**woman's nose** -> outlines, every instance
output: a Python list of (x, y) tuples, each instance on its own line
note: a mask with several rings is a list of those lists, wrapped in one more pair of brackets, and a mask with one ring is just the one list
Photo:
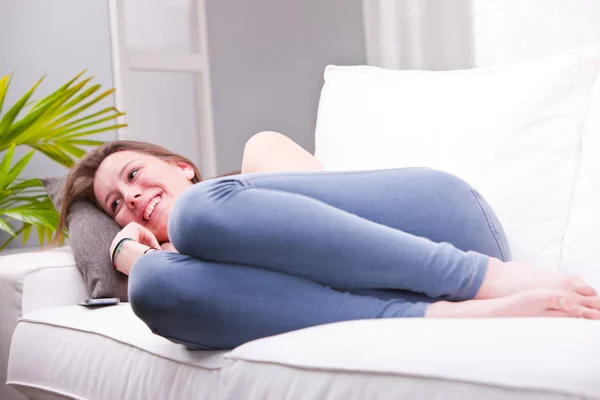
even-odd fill
[(125, 200), (128, 206), (128, 207), (132, 208), (132, 209), (136, 207), (137, 202), (140, 200), (141, 194), (139, 193), (134, 193), (130, 192), (125, 195)]

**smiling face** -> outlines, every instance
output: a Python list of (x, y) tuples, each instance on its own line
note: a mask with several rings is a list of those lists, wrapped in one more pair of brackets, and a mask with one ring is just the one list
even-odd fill
[(150, 155), (132, 151), (120, 151), (110, 155), (103, 160), (94, 177), (94, 193), (99, 205), (109, 215), (122, 227), (131, 222), (135, 222), (149, 229), (156, 237), (160, 244), (169, 241), (167, 230), (169, 216), (176, 199), (185, 189), (192, 185), (194, 170), (187, 164), (183, 162), (169, 162)]

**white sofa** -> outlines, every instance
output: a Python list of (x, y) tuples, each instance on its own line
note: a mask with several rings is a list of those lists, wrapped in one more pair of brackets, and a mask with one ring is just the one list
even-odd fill
[(433, 320), (420, 319), (355, 321), (311, 328), (248, 343), (230, 352), (192, 352), (153, 334), (132, 312), (128, 304), (92, 310), (73, 304), (85, 296), (84, 284), (68, 252), (49, 254), (22, 254), (1, 257), (2, 329), (2, 361), (4, 370), (12, 329), (17, 325), (12, 341), (8, 371), (8, 387), (2, 391), (2, 400), (24, 399), (15, 389), (32, 399), (278, 399), (500, 399), (577, 399), (600, 398), (600, 325), (578, 320), (543, 319)]
[[(440, 399), (600, 399), (600, 322), (575, 319), (397, 319), (354, 321), (318, 326), (247, 343), (229, 352), (190, 351), (151, 333), (126, 304), (91, 310), (75, 304), (88, 295), (68, 248), (53, 251), (0, 256), (0, 380), (6, 376), (8, 386), (0, 390), (0, 399), (74, 399)], [(531, 261), (542, 268), (577, 273), (600, 288), (600, 268), (595, 257), (594, 235), (600, 223), (600, 167), (596, 155), (600, 148), (599, 55), (586, 49), (545, 59), (488, 69), (439, 73), (386, 71), (365, 67), (328, 67), (319, 107), (316, 156), (330, 169), (338, 170), (420, 166), (436, 167), (459, 175), (477, 187), (497, 212), (506, 229), (515, 258)]]

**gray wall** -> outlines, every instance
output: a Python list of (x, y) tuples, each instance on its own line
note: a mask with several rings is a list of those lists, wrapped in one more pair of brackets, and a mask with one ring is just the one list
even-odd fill
[[(37, 99), (57, 88), (83, 69), (88, 69), (87, 76), (96, 76), (92, 82), (101, 84), (104, 90), (112, 87), (111, 57), (108, 24), (108, 9), (105, 1), (84, 2), (77, 0), (60, 0), (56, 1), (36, 0), (22, 0), (16, 1), (0, 0), (0, 50), (0, 75), (13, 73), (12, 83), (5, 104), (12, 104), (43, 75), (47, 75), (34, 97)], [(65, 169), (40, 156), (35, 157), (27, 171), (30, 176), (65, 173)], [(112, 97), (103, 102), (104, 106), (112, 105)], [(104, 139), (113, 138), (113, 133), (98, 137)]]
[[(42, 75), (47, 74), (46, 78), (36, 92), (35, 98), (37, 99), (57, 88), (83, 69), (88, 68), (88, 76), (96, 76), (94, 82), (101, 84), (106, 89), (112, 87), (111, 57), (108, 24), (108, 10), (106, 1), (56, 0), (52, 1), (42, 0), (0, 0), (0, 75), (13, 73), (13, 78), (5, 103), (5, 108), (14, 102), (32, 86)], [(37, 153), (24, 173), (23, 177), (38, 177), (65, 174), (66, 169)], [(111, 133), (97, 136), (103, 139), (110, 139), (115, 135)], [(0, 232), (0, 244), (8, 237), (4, 232)], [(103, 102), (104, 106), (112, 104), (112, 97)], [(36, 241), (34, 236), (30, 241), (30, 245), (35, 245)], [(10, 245), (14, 247), (20, 244), (15, 241)], [(24, 154), (27, 149), (22, 149), (18, 155)]]
[(207, 0), (208, 35), (218, 167), (220, 174), (239, 168), (245, 142), (252, 134), (265, 130), (275, 130), (286, 134), (310, 152), (314, 152), (314, 134), (318, 101), (323, 81), (323, 69), (328, 64), (364, 64), (366, 61), (361, 0)]
[[(239, 169), (245, 142), (255, 133), (265, 130), (275, 130), (286, 134), (309, 151), (314, 152), (314, 134), (318, 102), (323, 80), (323, 70), (327, 64), (365, 64), (365, 49), (361, 0), (207, 0), (206, 5), (218, 171), (223, 173)], [(0, 41), (0, 74), (15, 72), (7, 103), (11, 103), (43, 74), (48, 74), (37, 98), (55, 88), (84, 68), (105, 88), (112, 87), (111, 58), (107, 1), (57, 0), (0, 0), (0, 37), (12, 39)], [(138, 92), (131, 94), (136, 103), (127, 110), (136, 139), (153, 141), (179, 151), (190, 147), (189, 143), (194, 142), (194, 125), (184, 121), (192, 120), (189, 102), (181, 100), (181, 106), (167, 108), (173, 97), (157, 100), (157, 96), (144, 96), (147, 91), (154, 92), (169, 82), (169, 89), (179, 90), (170, 83), (177, 79), (182, 96), (191, 86), (191, 77), (166, 76), (157, 81), (155, 73), (143, 72), (132, 78), (132, 85)], [(37, 154), (24, 175), (37, 177), (67, 173), (65, 169)], [(173, 133), (173, 121), (184, 127)], [(113, 139), (114, 134), (103, 134), (102, 139)], [(0, 242), (7, 238), (0, 232)]]

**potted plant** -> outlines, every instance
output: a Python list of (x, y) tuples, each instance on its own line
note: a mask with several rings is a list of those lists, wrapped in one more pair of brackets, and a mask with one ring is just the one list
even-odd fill
[[(98, 93), (101, 84), (88, 85), (93, 77), (80, 80), (85, 70), (39, 101), (30, 100), (35, 91), (43, 80), (43, 77), (12, 106), (4, 108), (4, 101), (12, 78), (8, 75), (0, 77), (0, 160), (0, 230), (7, 232), (11, 237), (0, 245), (0, 251), (21, 234), (25, 244), (32, 229), (36, 229), (41, 247), (47, 238), (50, 239), (57, 228), (58, 214), (43, 188), (40, 179), (23, 179), (19, 177), (35, 152), (39, 152), (63, 166), (72, 167), (76, 160), (86, 153), (85, 146), (98, 146), (104, 142), (88, 138), (92, 135), (126, 126), (125, 124), (115, 124), (115, 119), (123, 114), (111, 105), (89, 114), (89, 109), (113, 93), (114, 89)], [(30, 151), (18, 160), (13, 160), (15, 149), (20, 146), (30, 147)]]

